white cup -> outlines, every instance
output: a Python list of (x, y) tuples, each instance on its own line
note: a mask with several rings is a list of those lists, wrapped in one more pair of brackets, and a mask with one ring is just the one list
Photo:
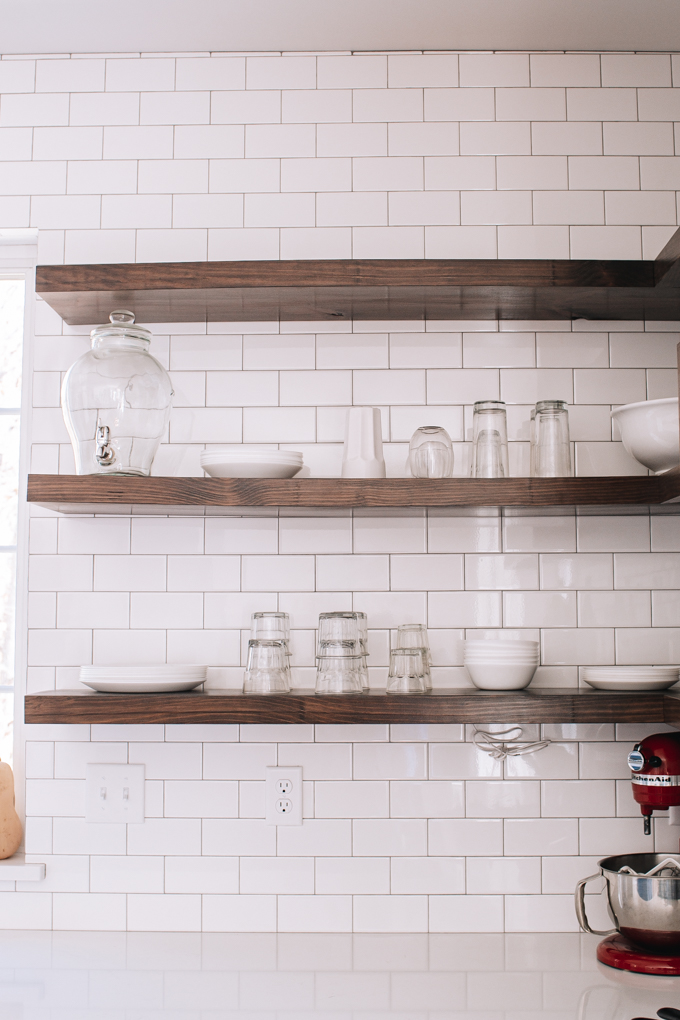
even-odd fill
[(348, 409), (346, 425), (341, 478), (384, 478), (386, 474), (382, 443), (381, 416), (379, 408), (365, 407), (353, 407)]

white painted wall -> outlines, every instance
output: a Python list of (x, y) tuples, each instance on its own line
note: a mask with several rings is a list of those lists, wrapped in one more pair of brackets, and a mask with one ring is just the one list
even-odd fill
[[(0, 227), (40, 227), (41, 263), (258, 258), (427, 257), (654, 257), (676, 227), (677, 171), (673, 130), (680, 111), (671, 55), (517, 54), (418, 55), (3, 59), (0, 63)], [(678, 845), (662, 820), (647, 839), (630, 795), (624, 756), (645, 727), (544, 727), (551, 748), (501, 768), (474, 748), (461, 727), (27, 727), (27, 853), (48, 863), (46, 884), (0, 891), (0, 926), (32, 928), (240, 931), (574, 931), (572, 888), (602, 854)], [(680, 527), (676, 516), (556, 517), (329, 514), (174, 519), (68, 518), (32, 511), (27, 689), (74, 687), (82, 662), (209, 661), (211, 686), (239, 686), (250, 612), (277, 607), (292, 613), (295, 684), (314, 684), (314, 625), (320, 610), (354, 607), (369, 612), (372, 684), (384, 686), (391, 627), (416, 618), (430, 625), (438, 686), (465, 685), (460, 643), (466, 631), (505, 628), (542, 638), (541, 686), (577, 686), (579, 664), (679, 661)], [(154, 352), (170, 369), (177, 395), (169, 435), (153, 468), (157, 473), (199, 474), (198, 453), (206, 444), (241, 441), (303, 450), (311, 475), (338, 474), (345, 408), (352, 403), (382, 407), (389, 474), (402, 475), (408, 439), (418, 424), (443, 423), (456, 441), (456, 475), (466, 474), (472, 401), (499, 396), (508, 402), (514, 473), (527, 473), (528, 410), (537, 398), (567, 399), (578, 474), (639, 473), (609, 427), (613, 404), (675, 394), (678, 323), (482, 323), (357, 323), (293, 324), (155, 324)], [(40, 301), (36, 305), (32, 470), (70, 473), (74, 465), (59, 407), (60, 378), (87, 345), (87, 329), (68, 328)], [(84, 771), (87, 761), (145, 762), (148, 816), (144, 826), (88, 826), (84, 821)], [(263, 768), (274, 763), (303, 765), (307, 794), (305, 824), (277, 833), (263, 824)]]

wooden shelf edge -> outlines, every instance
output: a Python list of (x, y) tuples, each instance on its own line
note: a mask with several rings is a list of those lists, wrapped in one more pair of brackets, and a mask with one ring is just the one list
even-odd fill
[(179, 507), (397, 508), (458, 507), (653, 506), (680, 500), (680, 474), (656, 477), (625, 476), (562, 478), (453, 479), (347, 479), (325, 478), (279, 479), (220, 479), (185, 477), (152, 477), (28, 475), (27, 501), (53, 509), (80, 505), (91, 508), (80, 512), (95, 512), (97, 506), (125, 505), (132, 512), (134, 506)]
[(666, 723), (680, 727), (680, 697), (662, 692), (607, 692), (582, 689), (537, 689), (512, 692), (493, 692), (464, 689), (439, 689), (424, 695), (388, 695), (383, 691), (336, 697), (315, 695), (313, 691), (299, 691), (277, 696), (245, 695), (237, 691), (216, 690), (178, 694), (97, 694), (85, 691), (50, 691), (25, 696), (24, 719), (27, 724), (255, 724), (498, 723), (570, 723), (615, 722)]
[(221, 321), (318, 321), (344, 319), (386, 320), (509, 319), (561, 320), (578, 318), (646, 320), (676, 319), (680, 302), (680, 283), (667, 253), (661, 261), (623, 260), (527, 260), (523, 259), (455, 260), (327, 260), (159, 263), (37, 266), (36, 291), (69, 325), (86, 325), (105, 321), (113, 307), (130, 307), (140, 322)]

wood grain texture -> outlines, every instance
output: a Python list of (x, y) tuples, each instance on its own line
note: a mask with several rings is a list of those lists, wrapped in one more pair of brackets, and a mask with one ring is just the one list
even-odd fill
[(437, 723), (644, 722), (649, 723), (676, 722), (666, 717), (666, 692), (619, 693), (579, 689), (539, 689), (510, 692), (492, 692), (464, 689), (438, 689), (423, 695), (398, 696), (375, 690), (361, 695), (319, 696), (307, 691), (275, 696), (245, 695), (236, 691), (189, 692), (178, 694), (100, 694), (84, 691), (54, 691), (27, 695), (24, 704), (24, 720), (29, 724), (200, 723), (262, 723), (277, 724)]
[[(106, 320), (113, 307), (129, 307), (141, 322), (214, 321), (319, 321), (331, 319), (568, 319), (573, 318), (670, 320), (680, 316), (680, 291), (675, 283), (669, 285), (665, 265), (649, 261), (507, 260), (377, 260), (271, 261), (38, 266), (36, 273), (36, 290), (70, 325), (95, 324)], [(664, 287), (655, 287), (656, 278), (666, 280)]]
[(387, 507), (524, 506), (528, 507), (575, 506), (657, 505), (680, 497), (680, 475), (653, 477), (640, 476), (563, 478), (453, 479), (339, 479), (317, 478), (285, 479), (220, 479), (185, 477), (133, 477), (111, 476), (29, 475), (27, 500), (43, 506), (114, 504), (172, 506), (226, 506), (239, 507), (272, 506), (322, 508)]
[(661, 288), (680, 287), (680, 228), (671, 237), (655, 260), (655, 277), (657, 285)]
[(674, 726), (680, 729), (680, 692), (670, 691), (665, 692), (664, 711), (664, 721), (669, 724)]

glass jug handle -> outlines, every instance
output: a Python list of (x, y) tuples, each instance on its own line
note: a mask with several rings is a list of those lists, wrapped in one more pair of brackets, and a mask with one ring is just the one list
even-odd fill
[(585, 887), (587, 883), (601, 877), (601, 873), (597, 873), (578, 882), (575, 891), (575, 905), (577, 917), (580, 926), (585, 932), (601, 936), (606, 936), (614, 934), (619, 930), (615, 928), (605, 931), (596, 930), (591, 927), (588, 921), (585, 908)]

